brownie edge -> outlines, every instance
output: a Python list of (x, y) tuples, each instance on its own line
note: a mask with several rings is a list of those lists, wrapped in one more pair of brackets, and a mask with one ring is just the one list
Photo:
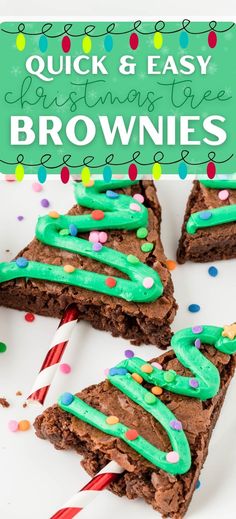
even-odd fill
[[(120, 475), (118, 480), (109, 486), (111, 490), (120, 496), (126, 495), (129, 499), (142, 498), (156, 510), (161, 513), (163, 518), (182, 519), (186, 513), (196, 486), (203, 465), (207, 455), (210, 438), (223, 404), (226, 392), (235, 370), (235, 356), (230, 356), (217, 351), (213, 347), (205, 345), (201, 348), (204, 353), (219, 370), (221, 378), (221, 386), (217, 395), (211, 399), (202, 401), (164, 391), (160, 398), (182, 423), (190, 446), (192, 457), (192, 464), (190, 469), (186, 474), (174, 476), (157, 468), (134, 451), (121, 440), (109, 436), (60, 409), (57, 405), (47, 409), (36, 419), (34, 426), (38, 437), (49, 440), (58, 449), (72, 449), (83, 456), (82, 465), (89, 474), (93, 476), (112, 459), (123, 467), (125, 471)], [(171, 447), (166, 433), (154, 418), (109, 383), (106, 381), (87, 388), (77, 395), (94, 407), (107, 414), (114, 414), (130, 428), (134, 427), (149, 441), (159, 448), (167, 451)], [(173, 369), (179, 374), (189, 376), (190, 372), (181, 366), (171, 350), (155, 360), (161, 363), (164, 369)]]

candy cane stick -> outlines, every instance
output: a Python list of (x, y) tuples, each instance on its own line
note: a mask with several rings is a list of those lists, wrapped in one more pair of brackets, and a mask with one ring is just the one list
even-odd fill
[(71, 519), (75, 517), (85, 508), (98, 496), (100, 491), (104, 490), (109, 484), (117, 479), (120, 474), (125, 470), (112, 460), (79, 491), (66, 503), (64, 507), (54, 514), (50, 519)]
[(53, 339), (32, 389), (30, 394), (27, 400), (33, 400), (43, 404), (55, 374), (58, 366), (78, 319), (79, 315), (78, 309), (76, 305), (72, 303), (65, 311)]

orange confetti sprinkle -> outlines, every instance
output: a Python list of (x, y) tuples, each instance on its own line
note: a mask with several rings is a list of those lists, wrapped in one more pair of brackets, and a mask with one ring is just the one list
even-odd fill
[(60, 214), (56, 211), (50, 211), (48, 214), (49, 217), (54, 218), (56, 219), (60, 217)]
[(108, 416), (106, 419), (106, 421), (109, 425), (113, 425), (119, 422), (119, 418), (115, 416), (111, 415), (112, 416)]
[(140, 384), (143, 382), (143, 378), (137, 373), (133, 373), (132, 376), (133, 379)]
[(163, 393), (163, 389), (161, 387), (157, 386), (153, 386), (151, 390), (152, 393), (157, 396), (161, 395)]
[(68, 273), (71, 273), (75, 271), (75, 267), (71, 265), (67, 264), (69, 265), (65, 265), (64, 267), (64, 271)]
[(18, 429), (21, 431), (26, 431), (30, 429), (31, 425), (29, 421), (27, 420), (23, 420), (19, 421), (18, 425)]
[(145, 373), (149, 374), (152, 373), (153, 369), (153, 367), (149, 364), (145, 364), (141, 366), (141, 370)]
[(173, 260), (166, 260), (166, 265), (168, 269), (168, 270), (172, 271), (173, 270), (177, 267), (177, 263)]
[(84, 183), (84, 186), (87, 187), (93, 187), (94, 185), (94, 180), (92, 179), (91, 178), (88, 182)]

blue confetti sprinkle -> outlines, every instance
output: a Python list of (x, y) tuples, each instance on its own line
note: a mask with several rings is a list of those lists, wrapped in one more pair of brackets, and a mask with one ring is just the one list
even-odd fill
[(28, 260), (27, 259), (23, 257), (20, 257), (16, 259), (16, 263), (19, 268), (23, 268), (27, 267), (28, 263)]
[(210, 268), (209, 266), (208, 272), (211, 277), (216, 277), (218, 274), (218, 270), (215, 266), (211, 266)]
[(195, 490), (199, 489), (201, 485), (200, 480), (198, 480), (195, 487), (197, 489)]
[(77, 227), (73, 224), (70, 224), (69, 227), (69, 231), (72, 237), (73, 236), (77, 236), (78, 231)]
[(119, 197), (119, 194), (111, 190), (107, 190), (106, 193), (106, 195), (108, 198), (115, 199)]
[(197, 304), (190, 304), (188, 307), (189, 312), (194, 313), (199, 312), (200, 310), (200, 306)]
[(62, 404), (65, 405), (69, 405), (73, 402), (74, 398), (74, 395), (68, 392), (64, 392), (66, 393), (62, 394), (60, 399)]
[(212, 212), (210, 211), (203, 211), (199, 213), (199, 218), (202, 220), (207, 220), (211, 218), (212, 216)]
[(109, 374), (110, 376), (121, 375), (126, 375), (128, 371), (127, 370), (126, 368), (119, 368), (113, 367), (115, 368), (110, 368), (109, 370)]

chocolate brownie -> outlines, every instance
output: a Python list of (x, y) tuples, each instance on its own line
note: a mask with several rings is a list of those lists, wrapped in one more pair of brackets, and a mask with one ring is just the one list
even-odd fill
[[(203, 342), (200, 349), (204, 355), (218, 370), (220, 377), (220, 382), (218, 393), (211, 398), (204, 400), (170, 392), (165, 388), (158, 398), (172, 411), (185, 432), (190, 448), (192, 458), (190, 469), (183, 473), (174, 475), (160, 469), (142, 456), (121, 439), (108, 435), (74, 416), (57, 405), (47, 409), (36, 419), (35, 424), (36, 433), (38, 437), (49, 440), (58, 449), (72, 449), (83, 456), (82, 465), (89, 474), (93, 476), (111, 460), (115, 461), (124, 468), (124, 472), (110, 486), (110, 490), (121, 496), (125, 495), (130, 499), (143, 497), (155, 510), (160, 512), (164, 518), (180, 519), (185, 515), (196, 487), (199, 476), (208, 452), (208, 445), (225, 397), (226, 392), (235, 370), (235, 355), (228, 355)], [(76, 395), (82, 400), (94, 408), (109, 416), (115, 416), (130, 429), (134, 429), (154, 446), (163, 451), (167, 451), (171, 449), (169, 437), (158, 421), (148, 412), (107, 380), (99, 384), (88, 387)], [(191, 377), (191, 372), (178, 361), (175, 355), (172, 349), (149, 362), (159, 362), (163, 369), (182, 376)], [(151, 386), (145, 381), (144, 387), (150, 390)]]
[[(204, 182), (194, 181), (193, 187), (188, 201), (182, 228), (182, 233), (177, 252), (177, 260), (181, 264), (189, 260), (196, 262), (204, 262), (234, 258), (236, 258), (236, 181), (217, 181), (213, 180)], [(195, 222), (190, 222), (194, 215)]]
[[(131, 256), (131, 261), (134, 256), (158, 273), (163, 287), (163, 294), (155, 300), (150, 302), (137, 302), (126, 300), (93, 290), (44, 280), (34, 279), (28, 277), (8, 280), (0, 284), (0, 305), (41, 315), (60, 318), (68, 304), (74, 303), (78, 305), (81, 320), (89, 321), (93, 327), (111, 332), (113, 336), (121, 336), (135, 344), (150, 343), (165, 348), (169, 343), (171, 335), (170, 325), (174, 318), (177, 307), (173, 294), (173, 286), (170, 274), (166, 265), (166, 259), (160, 237), (161, 210), (154, 185), (151, 181), (141, 181), (121, 189), (117, 189), (117, 194), (125, 194), (132, 197), (136, 194), (143, 196), (143, 204), (148, 210), (147, 237), (137, 238), (137, 230), (115, 229), (109, 229), (106, 246)], [(30, 261), (36, 261), (42, 264), (46, 263), (55, 266), (63, 266), (68, 265), (81, 270), (104, 274), (108, 277), (120, 276), (116, 278), (128, 279), (126, 274), (100, 262), (98, 253), (98, 261), (84, 256), (43, 243), (36, 238), (18, 254), (18, 258), (23, 257)], [(90, 210), (77, 204), (67, 213), (74, 216), (90, 214)], [(87, 240), (89, 236), (88, 232), (78, 235)], [(145, 244), (151, 249), (146, 251), (140, 248)], [(1, 283), (1, 263), (0, 265), (0, 281)], [(133, 205), (137, 205), (136, 198)]]

